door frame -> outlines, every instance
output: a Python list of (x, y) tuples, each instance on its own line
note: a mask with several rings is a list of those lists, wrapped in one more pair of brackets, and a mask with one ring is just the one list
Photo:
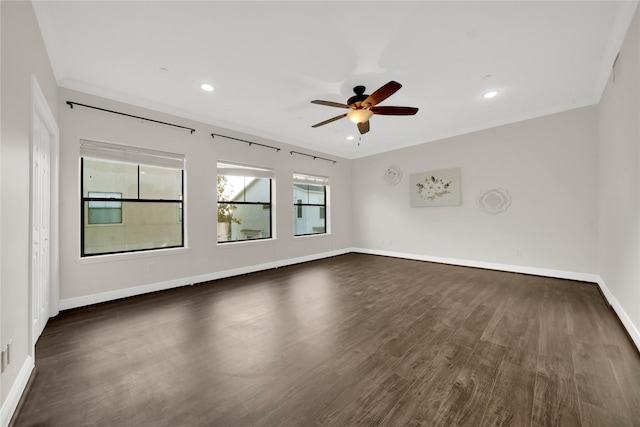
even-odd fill
[(31, 115), (30, 156), (30, 218), (29, 241), (30, 252), (29, 261), (29, 351), (31, 356), (35, 358), (35, 345), (38, 337), (34, 337), (33, 324), (35, 309), (34, 305), (33, 272), (32, 257), (33, 249), (32, 234), (34, 217), (33, 206), (33, 194), (34, 190), (33, 173), (33, 150), (35, 134), (36, 117), (40, 118), (50, 135), (50, 258), (50, 302), (49, 313), (51, 318), (59, 314), (59, 129), (54, 116), (35, 76), (31, 74)]

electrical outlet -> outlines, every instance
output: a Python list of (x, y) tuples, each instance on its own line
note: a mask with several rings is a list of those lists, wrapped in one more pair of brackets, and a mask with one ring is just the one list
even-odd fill
[(3, 349), (2, 349), (0, 357), (0, 373), (4, 373), (6, 366), (6, 347)]
[(515, 255), (519, 257), (523, 256), (522, 255), (522, 248), (516, 248), (515, 251)]
[(8, 366), (11, 362), (11, 348), (12, 340), (9, 340), (6, 347), (6, 363)]

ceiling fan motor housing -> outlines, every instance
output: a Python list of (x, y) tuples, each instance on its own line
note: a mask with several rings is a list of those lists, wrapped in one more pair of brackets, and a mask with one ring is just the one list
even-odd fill
[(358, 103), (360, 103), (366, 99), (369, 95), (363, 93), (366, 89), (365, 86), (357, 86), (352, 89), (357, 94), (351, 97), (347, 100), (347, 104), (351, 106), (352, 105)]

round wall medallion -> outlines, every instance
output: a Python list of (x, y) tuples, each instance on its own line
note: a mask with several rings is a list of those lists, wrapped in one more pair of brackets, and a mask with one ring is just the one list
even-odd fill
[(384, 173), (384, 179), (386, 183), (392, 186), (397, 185), (401, 181), (402, 177), (402, 171), (400, 167), (396, 165), (394, 165), (387, 168)]
[(511, 203), (511, 198), (506, 190), (494, 187), (486, 190), (479, 195), (477, 199), (477, 206), (484, 212), (490, 214), (498, 214), (507, 210), (507, 209)]

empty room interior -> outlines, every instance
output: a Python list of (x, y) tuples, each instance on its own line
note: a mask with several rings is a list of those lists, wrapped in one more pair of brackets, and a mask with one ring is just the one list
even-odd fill
[(0, 222), (0, 426), (640, 426), (640, 15), (636, 1), (125, 1), (4, 1), (0, 2), (1, 35)]

